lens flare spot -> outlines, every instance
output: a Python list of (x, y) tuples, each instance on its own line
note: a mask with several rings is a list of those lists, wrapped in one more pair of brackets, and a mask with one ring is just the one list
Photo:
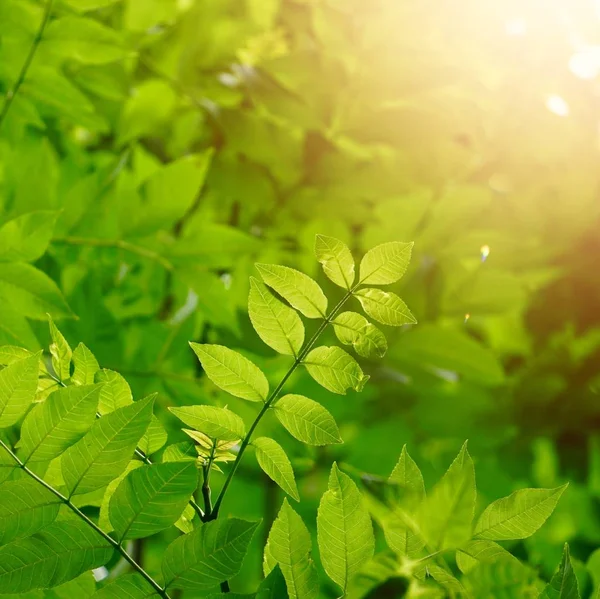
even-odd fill
[(558, 116), (565, 117), (570, 114), (570, 109), (568, 103), (562, 97), (558, 95), (553, 94), (546, 97), (546, 106), (549, 111)]
[(486, 261), (490, 253), (490, 249), (489, 245), (482, 245), (480, 249), (481, 261), (484, 262)]
[(517, 37), (526, 35), (527, 31), (527, 23), (525, 19), (521, 18), (514, 18), (509, 20), (505, 24), (505, 29), (506, 35), (513, 37)]
[(470, 313), (466, 313), (464, 318), (464, 322), (466, 325), (469, 320), (471, 316)]
[(596, 78), (600, 71), (600, 46), (592, 46), (576, 52), (572, 55), (569, 61), (569, 70), (577, 77), (584, 80), (592, 80)]

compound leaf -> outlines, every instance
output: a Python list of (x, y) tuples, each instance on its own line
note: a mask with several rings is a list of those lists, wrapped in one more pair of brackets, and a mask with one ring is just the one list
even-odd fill
[(280, 398), (274, 406), (275, 415), (288, 432), (298, 440), (310, 445), (320, 446), (330, 444), (342, 443), (337, 425), (332, 415), (320, 404), (304, 396), (293, 394), (289, 394)]
[(312, 542), (310, 534), (302, 519), (292, 508), (285, 498), (281, 509), (271, 528), (265, 548), (263, 564), (265, 575), (271, 573), (276, 566), (280, 568), (286, 583), (289, 599), (317, 599), (319, 592), (319, 582), (317, 572), (311, 556)]
[(264, 343), (281, 354), (297, 356), (304, 341), (304, 326), (296, 311), (283, 303), (272, 294), (268, 288), (253, 277), (251, 277), (248, 305), (249, 316), (255, 330)]
[(36, 405), (26, 417), (23, 423), (22, 428), (18, 454), (22, 461), (29, 462), (47, 461), (55, 458), (80, 439), (90, 428), (95, 420), (101, 385), (86, 385), (61, 388), (51, 393), (45, 401)]
[(125, 469), (138, 443), (144, 434), (150, 423), (154, 398), (150, 397), (119, 409), (97, 420), (87, 434), (65, 452), (61, 459), (62, 474), (70, 495), (86, 493), (104, 487)]
[(270, 478), (288, 494), (299, 502), (299, 497), (293, 470), (290, 462), (283, 448), (274, 440), (267, 437), (260, 437), (252, 441), (252, 445), (255, 447), (257, 460), (260, 467)]
[(515, 562), (520, 565), (520, 562), (513, 555), (498, 544), (493, 541), (485, 540), (471, 540), (456, 552), (456, 561), (459, 568), (465, 574), (469, 572), (481, 564), (491, 563), (500, 560), (505, 560), (508, 562)]
[(239, 572), (246, 552), (258, 524), (235, 518), (204, 523), (192, 532), (180, 537), (168, 546), (165, 552), (162, 564), (163, 575), (168, 588), (188, 590), (201, 590), (210, 589), (222, 582), (231, 578)]
[(244, 421), (236, 414), (229, 409), (203, 405), (198, 405), (194, 406), (172, 407), (168, 409), (185, 424), (200, 432), (201, 432), (212, 438), (231, 441), (243, 438), (245, 435), (245, 428)]
[(198, 483), (198, 470), (195, 462), (169, 462), (142, 466), (131, 471), (119, 485), (113, 495), (109, 505), (109, 517), (114, 530), (119, 540), (140, 538), (149, 536), (167, 528), (179, 519)]
[(360, 302), (362, 307), (366, 314), (378, 322), (390, 326), (401, 326), (407, 324), (416, 324), (416, 320), (402, 299), (393, 293), (374, 288), (367, 288), (356, 291), (354, 295)]
[(504, 498), (495, 501), (487, 507), (481, 515), (475, 527), (474, 534), (475, 538), (491, 540), (513, 540), (524, 539), (535, 533), (551, 515), (567, 485), (552, 489), (521, 489)]
[(321, 499), (318, 511), (317, 524), (318, 543), (323, 567), (330, 578), (346, 591), (349, 581), (374, 554), (374, 537), (370, 517), (363, 504), (360, 492), (351, 478), (339, 470), (334, 462), (330, 475), (328, 489)]
[(256, 267), (265, 283), (279, 294), (295, 308), (308, 318), (324, 318), (327, 310), (327, 299), (320, 287), (313, 279), (301, 272), (288, 267), (268, 264), (256, 264)]
[(221, 389), (237, 397), (251, 401), (263, 401), (267, 398), (269, 387), (266, 377), (256, 365), (240, 354), (226, 347), (218, 345), (202, 344), (190, 342), (190, 345), (200, 361), (209, 379)]
[(322, 346), (312, 350), (306, 357), (303, 362), (311, 376), (320, 384), (331, 392), (344, 395), (349, 388), (360, 392), (369, 378), (362, 371), (356, 360), (338, 346)]
[(349, 248), (341, 241), (332, 237), (321, 235), (316, 235), (315, 252), (317, 259), (321, 264), (326, 275), (329, 279), (337, 285), (348, 290), (351, 289), (355, 279), (355, 263)]
[(346, 345), (352, 345), (357, 353), (361, 356), (367, 358), (375, 357), (382, 358), (385, 354), (387, 350), (387, 341), (383, 333), (363, 316), (357, 313), (348, 311), (340, 314), (333, 319), (333, 323), (335, 333), (340, 342)]
[(404, 274), (409, 264), (414, 243), (392, 242), (388, 242), (377, 246), (368, 251), (364, 256), (360, 264), (360, 272), (359, 279), (361, 284), (382, 285), (386, 285), (394, 283), (400, 279)]

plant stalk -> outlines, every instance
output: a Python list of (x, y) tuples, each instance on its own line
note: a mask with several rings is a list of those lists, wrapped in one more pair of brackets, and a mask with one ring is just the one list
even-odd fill
[(171, 599), (165, 588), (158, 584), (130, 554), (123, 548), (121, 544), (106, 533), (94, 522), (78, 508), (65, 496), (29, 469), (13, 451), (0, 438), (0, 444), (16, 463), (20, 469), (60, 499), (62, 503), (66, 506), (107, 541), (149, 584), (163, 599)]
[(237, 456), (215, 503), (211, 514), (207, 517), (207, 521), (216, 519), (226, 493), (240, 463), (245, 451), (250, 443), (252, 435), (263, 417), (277, 398), (283, 387), (287, 381), (304, 359), (313, 347), (322, 333), (332, 321), (346, 302), (352, 295), (357, 286), (349, 290), (326, 318), (322, 322), (317, 330), (299, 353), (292, 364), (289, 369), (269, 396), (251, 426), (241, 444)]
[(12, 105), (16, 96), (25, 80), (28, 72), (42, 39), (49, 20), (53, 4), (53, 0), (46, 0), (43, 16), (39, 27), (29, 51), (13, 86), (7, 91), (2, 108), (0, 111), (0, 128), (1, 128)]

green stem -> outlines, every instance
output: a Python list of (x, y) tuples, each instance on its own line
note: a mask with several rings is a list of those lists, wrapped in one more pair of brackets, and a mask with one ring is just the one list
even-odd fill
[(163, 599), (170, 599), (166, 589), (159, 585), (134, 559), (120, 544), (106, 533), (94, 522), (78, 508), (69, 499), (29, 469), (1, 438), (0, 444), (16, 463), (20, 469), (60, 499), (62, 503), (66, 506), (107, 541), (113, 548), (119, 552), (122, 556), (152, 587)]
[(356, 287), (348, 291), (327, 317), (323, 320), (318, 329), (300, 352), (289, 369), (269, 396), (241, 443), (239, 451), (231, 469), (227, 477), (208, 520), (213, 520), (217, 518), (222, 502), (232, 480), (238, 468), (242, 458), (251, 440), (252, 435), (263, 417), (277, 398), (283, 387), (293, 373), (313, 347), (322, 333), (335, 317), (352, 294)]
[(67, 236), (65, 237), (52, 239), (53, 243), (58, 243), (70, 245), (74, 245), (98, 247), (116, 248), (154, 261), (161, 265), (165, 270), (170, 271), (174, 270), (174, 266), (170, 261), (160, 254), (149, 249), (129, 242), (124, 240), (116, 239), (91, 238), (85, 237)]
[(0, 129), (12, 105), (16, 96), (25, 80), (30, 67), (37, 51), (50, 17), (51, 10), (53, 4), (53, 0), (46, 0), (43, 16), (39, 27), (32, 44), (15, 82), (11, 89), (6, 93), (3, 105), (0, 114)]
[(214, 439), (207, 465), (203, 465), (203, 478), (202, 493), (204, 501), (205, 517), (204, 515), (203, 521), (209, 521), (213, 508), (211, 499), (210, 476), (210, 472), (215, 454), (217, 441)]

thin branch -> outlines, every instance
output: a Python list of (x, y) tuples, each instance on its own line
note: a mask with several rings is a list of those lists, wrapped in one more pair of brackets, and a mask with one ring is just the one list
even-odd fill
[(122, 546), (122, 545), (105, 532), (94, 522), (78, 508), (65, 496), (29, 469), (13, 451), (0, 438), (0, 444), (13, 459), (21, 470), (39, 483), (61, 500), (61, 502), (65, 505), (96, 532), (104, 538), (113, 548), (119, 552), (122, 556), (152, 587), (163, 599), (171, 599), (166, 590), (153, 579), (134, 559)]
[(283, 387), (289, 378), (300, 364), (315, 344), (320, 336), (351, 296), (355, 288), (349, 290), (331, 312), (323, 321), (312, 337), (300, 352), (287, 372), (270, 395), (252, 424), (246, 435), (242, 441), (239, 451), (231, 469), (230, 470), (212, 511), (207, 520), (213, 520), (217, 518), (223, 500), (231, 482), (238, 468), (242, 458), (251, 440), (252, 435), (263, 417), (277, 398)]
[(42, 39), (49, 20), (53, 3), (53, 0), (46, 0), (43, 16), (39, 27), (29, 51), (13, 86), (8, 91), (5, 96), (4, 102), (0, 114), (0, 128), (1, 128), (12, 105), (17, 94), (26, 78), (28, 72)]
[(154, 261), (161, 265), (165, 270), (170, 271), (174, 270), (174, 266), (168, 259), (156, 252), (147, 248), (129, 242), (124, 240), (116, 239), (93, 238), (72, 236), (67, 236), (60, 238), (56, 238), (51, 241), (54, 243), (95, 247), (103, 247), (119, 249)]

